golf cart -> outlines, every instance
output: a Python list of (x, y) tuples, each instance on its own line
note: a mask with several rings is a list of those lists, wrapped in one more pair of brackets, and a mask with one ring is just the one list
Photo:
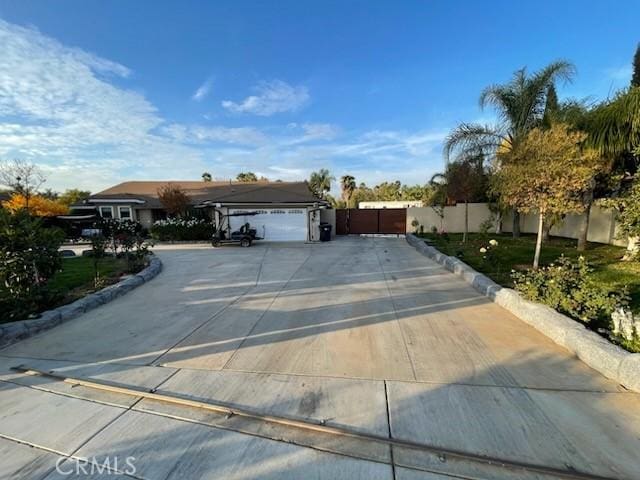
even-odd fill
[(241, 226), (239, 230), (232, 232), (231, 229), (229, 217), (238, 217), (253, 216), (258, 214), (258, 212), (244, 212), (228, 214), (222, 214), (218, 210), (220, 221), (212, 238), (212, 246), (217, 247), (229, 244), (238, 244), (243, 247), (250, 247), (255, 240), (261, 240), (263, 237), (258, 237), (256, 229), (252, 228), (248, 222)]

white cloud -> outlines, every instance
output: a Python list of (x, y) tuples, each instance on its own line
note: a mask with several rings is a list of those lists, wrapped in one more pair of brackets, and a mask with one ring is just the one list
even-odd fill
[[(76, 49), (67, 47), (31, 28), (20, 27), (0, 20), (0, 157), (25, 157), (40, 164), (52, 174), (49, 183), (52, 188), (70, 186), (70, 182), (85, 182), (103, 186), (117, 176), (157, 176), (150, 169), (156, 168), (167, 174), (174, 173), (181, 177), (185, 175), (184, 164), (189, 165), (195, 170), (194, 175), (201, 173), (201, 153), (152, 132), (164, 122), (153, 105), (142, 94), (117, 87), (109, 82), (109, 77), (127, 78), (131, 71), (122, 65)], [(181, 159), (181, 166), (177, 165), (176, 159)]]
[(340, 140), (311, 142), (295, 141), (305, 137), (303, 132), (299, 137), (284, 136), (280, 137), (271, 136), (265, 144), (250, 148), (221, 149), (212, 150), (210, 156), (217, 161), (216, 178), (232, 178), (240, 169), (258, 172), (271, 179), (298, 180), (307, 178), (311, 172), (320, 168), (328, 168), (337, 177), (347, 173), (354, 175), (358, 183), (363, 181), (369, 184), (398, 179), (405, 183), (413, 184), (426, 182), (432, 174), (443, 169), (441, 145), (446, 133), (440, 130), (434, 131), (407, 132), (386, 130), (365, 132), (359, 135), (342, 135)]
[[(0, 158), (22, 157), (38, 163), (50, 177), (47, 186), (56, 189), (79, 187), (95, 191), (121, 181), (136, 179), (198, 179), (203, 171), (209, 171), (217, 178), (233, 178), (241, 170), (258, 172), (272, 179), (301, 180), (319, 168), (328, 168), (337, 176), (349, 173), (368, 183), (396, 179), (412, 183), (422, 182), (442, 166), (440, 146), (444, 133), (439, 130), (414, 131), (378, 130), (359, 133), (344, 131), (330, 123), (311, 122), (268, 126), (261, 130), (251, 126), (230, 127), (167, 122), (142, 94), (117, 86), (132, 75), (127, 67), (74, 48), (69, 48), (33, 29), (16, 26), (0, 20)], [(229, 110), (266, 116), (274, 113), (299, 109), (310, 100), (307, 89), (275, 81), (259, 85), (256, 96), (226, 106)]]
[(336, 137), (340, 131), (339, 127), (331, 124), (306, 123), (302, 125), (306, 138), (310, 139), (321, 140), (330, 140)]
[(201, 85), (199, 87), (194, 93), (191, 98), (195, 101), (201, 101), (205, 99), (209, 94), (213, 86), (213, 79), (214, 78), (210, 77)]
[(197, 144), (208, 143), (223, 143), (249, 145), (258, 145), (266, 143), (268, 139), (266, 135), (256, 128), (248, 127), (240, 127), (232, 128), (220, 126), (185, 125), (177, 124), (171, 124), (161, 129), (162, 133), (180, 142)]
[(226, 100), (221, 103), (223, 107), (233, 113), (248, 113), (263, 116), (270, 116), (274, 114), (279, 113), (298, 110), (308, 103), (310, 99), (307, 87), (301, 86), (292, 86), (280, 80), (274, 80), (267, 82), (262, 82), (254, 88), (256, 95), (252, 95), (237, 103), (230, 100)]

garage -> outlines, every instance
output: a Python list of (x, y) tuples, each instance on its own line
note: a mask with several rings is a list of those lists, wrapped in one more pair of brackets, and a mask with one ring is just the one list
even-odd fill
[(257, 235), (263, 237), (268, 241), (305, 241), (307, 238), (307, 214), (306, 209), (300, 208), (275, 208), (271, 209), (229, 209), (229, 213), (258, 212), (258, 215), (229, 217), (232, 231), (238, 230), (243, 224), (248, 222), (251, 226), (257, 230)]

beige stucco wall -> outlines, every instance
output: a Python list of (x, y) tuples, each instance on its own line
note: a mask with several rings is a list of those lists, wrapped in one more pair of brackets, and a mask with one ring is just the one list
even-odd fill
[[(441, 228), (441, 219), (432, 207), (407, 208), (407, 231), (412, 233), (416, 229), (411, 225), (414, 219), (418, 221), (424, 228), (424, 232), (429, 232), (434, 225), (439, 231)], [(442, 228), (446, 231), (452, 233), (459, 233), (464, 231), (464, 204), (459, 204), (455, 206), (444, 207), (444, 219), (442, 223)], [(486, 219), (490, 218), (491, 213), (486, 203), (469, 203), (469, 232), (475, 232), (479, 231), (480, 226)]]
[(328, 223), (332, 226), (331, 236), (332, 240), (335, 236), (336, 228), (336, 211), (333, 209), (321, 209), (320, 212), (320, 221)]
[(135, 213), (137, 220), (141, 223), (143, 227), (149, 229), (152, 225), (152, 211), (149, 209), (135, 209)]
[[(588, 235), (588, 241), (623, 246), (627, 244), (626, 240), (617, 238), (619, 228), (615, 220), (615, 212), (594, 205), (591, 211)], [(412, 232), (416, 230), (411, 224), (415, 218), (424, 227), (425, 232), (430, 232), (433, 225), (440, 230), (440, 218), (432, 207), (407, 208), (407, 231)], [(445, 207), (443, 227), (445, 231), (452, 233), (459, 233), (464, 231), (464, 204), (459, 204), (455, 206)], [(567, 215), (560, 223), (552, 228), (550, 235), (577, 239), (581, 221), (583, 215)], [(469, 232), (478, 232), (482, 223), (491, 217), (491, 212), (486, 203), (469, 204)], [(535, 214), (521, 215), (520, 228), (523, 233), (537, 233), (537, 219)], [(512, 216), (509, 212), (502, 220), (502, 232), (512, 232)]]
[[(615, 213), (611, 210), (594, 205), (591, 210), (587, 239), (591, 242), (603, 243), (621, 246), (627, 246), (627, 240), (617, 238), (619, 232), (617, 224), (615, 220)], [(560, 223), (551, 229), (550, 234), (554, 236), (577, 239), (580, 226), (583, 215), (567, 215)], [(529, 214), (521, 215), (520, 224), (521, 231), (525, 233), (537, 233), (538, 222), (538, 218), (536, 214), (531, 213)], [(512, 232), (512, 215), (509, 214), (504, 217), (502, 230), (505, 232)]]

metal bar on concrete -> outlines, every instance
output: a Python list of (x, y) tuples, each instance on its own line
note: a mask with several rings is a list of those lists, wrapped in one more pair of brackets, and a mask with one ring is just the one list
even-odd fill
[(72, 377), (51, 371), (44, 371), (24, 365), (18, 365), (10, 369), (29, 375), (35, 375), (52, 378), (73, 385), (159, 401), (182, 406), (206, 410), (230, 416), (235, 415), (294, 428), (353, 438), (358, 440), (382, 443), (387, 445), (424, 451), (436, 454), (440, 456), (475, 462), (495, 467), (540, 474), (575, 480), (620, 480), (613, 477), (605, 477), (575, 470), (565, 470), (547, 466), (476, 454), (469, 452), (372, 434), (341, 427), (329, 426), (320, 421), (309, 419), (300, 419), (281, 415), (277, 416), (250, 409), (230, 407), (220, 403), (195, 401), (181, 396), (155, 393), (155, 389), (150, 389), (88, 378)]

